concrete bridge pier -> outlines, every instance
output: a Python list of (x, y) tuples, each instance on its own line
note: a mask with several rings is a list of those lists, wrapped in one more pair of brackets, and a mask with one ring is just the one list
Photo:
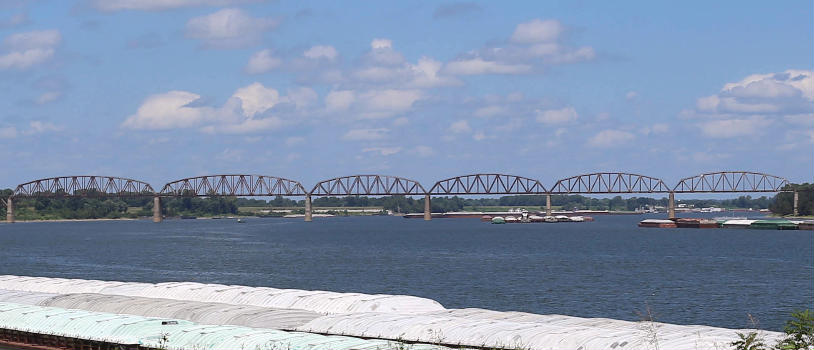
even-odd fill
[(668, 201), (668, 219), (674, 219), (676, 218), (675, 209), (675, 196), (674, 192), (669, 192)]
[(546, 194), (546, 216), (550, 216), (552, 215), (551, 200), (551, 196), (550, 194)]
[(312, 209), (311, 196), (310, 194), (306, 194), (305, 199), (305, 210), (304, 219), (307, 223), (312, 221)]
[(7, 203), (6, 208), (7, 212), (6, 221), (9, 223), (13, 223), (15, 222), (14, 209), (12, 196), (7, 198)]
[(429, 194), (425, 194), (424, 203), (424, 220), (427, 221), (431, 220), (431, 198)]
[(797, 191), (794, 191), (793, 196), (793, 214), (794, 216), (798, 216), (799, 215), (798, 204), (799, 199), (799, 195)]
[(161, 200), (159, 196), (155, 196), (154, 198), (153, 213), (153, 222), (157, 223), (162, 221), (163, 219), (161, 204)]

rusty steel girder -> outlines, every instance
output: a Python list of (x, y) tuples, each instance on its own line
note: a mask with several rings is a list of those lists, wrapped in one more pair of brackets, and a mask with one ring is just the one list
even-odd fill
[(381, 175), (353, 175), (334, 178), (322, 181), (316, 184), (309, 194), (316, 196), (338, 196), (361, 195), (421, 195), (425, 194), (424, 187), (417, 181), (400, 177)]
[(210, 175), (187, 178), (178, 180), (165, 184), (160, 192), (161, 196), (195, 196), (199, 197), (218, 196), (304, 196), (306, 192), (303, 186), (297, 181), (273, 176), (236, 174), (225, 174), (221, 175)]
[(16, 197), (78, 197), (101, 196), (151, 196), (155, 194), (153, 188), (145, 182), (132, 179), (117, 177), (87, 175), (85, 176), (68, 176), (40, 179), (18, 185), (15, 190), (13, 196)]
[(673, 192), (680, 193), (689, 193), (712, 192), (722, 193), (725, 192), (782, 192), (784, 187), (790, 183), (787, 179), (780, 177), (763, 173), (744, 171), (724, 171), (720, 172), (711, 172), (681, 179), (678, 184), (674, 187)]
[(551, 190), (551, 194), (603, 194), (626, 193), (665, 193), (670, 191), (669, 187), (660, 179), (639, 174), (612, 172), (602, 172), (598, 173), (585, 174), (574, 176), (557, 181)]
[(458, 176), (438, 181), (434, 185), (430, 190), (429, 194), (458, 195), (481, 194), (544, 194), (548, 192), (543, 185), (537, 180), (529, 178), (512, 175), (500, 174), (472, 174), (468, 175)]

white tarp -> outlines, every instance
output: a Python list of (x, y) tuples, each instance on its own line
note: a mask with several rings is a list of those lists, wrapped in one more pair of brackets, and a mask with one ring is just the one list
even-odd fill
[(441, 304), (431, 299), (402, 295), (347, 293), (254, 287), (186, 282), (151, 283), (123, 282), (0, 275), (0, 289), (66, 294), (77, 293), (92, 293), (209, 302), (291, 309), (300, 309), (325, 314), (339, 313), (378, 312), (405, 314), (414, 314), (444, 310)]

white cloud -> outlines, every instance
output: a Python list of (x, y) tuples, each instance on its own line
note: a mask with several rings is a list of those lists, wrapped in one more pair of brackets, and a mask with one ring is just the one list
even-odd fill
[(739, 82), (725, 84), (719, 94), (698, 98), (696, 106), (700, 113), (714, 114), (723, 114), (727, 113), (742, 114), (788, 114), (811, 110), (811, 103), (814, 99), (814, 72), (802, 70), (786, 70), (785, 72), (766, 74), (757, 74), (749, 76)]
[(384, 118), (405, 112), (412, 108), (414, 103), (424, 96), (419, 90), (409, 90), (387, 89), (385, 90), (374, 90), (366, 92), (360, 95), (359, 101), (361, 109), (360, 117), (368, 119)]
[(245, 71), (250, 74), (258, 74), (265, 73), (274, 69), (280, 66), (282, 62), (279, 58), (273, 56), (271, 49), (265, 49), (255, 53), (251, 56), (247, 65), (245, 68)]
[(444, 68), (444, 72), (455, 75), (470, 75), (493, 74), (518, 74), (530, 72), (532, 67), (527, 64), (514, 64), (502, 63), (494, 61), (487, 61), (481, 58), (472, 58), (470, 59), (458, 60), (447, 63)]
[(629, 132), (618, 130), (609, 129), (601, 131), (592, 137), (588, 141), (588, 145), (594, 147), (614, 147), (622, 145), (634, 139), (635, 139), (635, 135)]
[(235, 124), (211, 125), (206, 126), (200, 129), (203, 132), (213, 134), (217, 133), (236, 134), (242, 134), (258, 132), (279, 128), (283, 125), (283, 121), (279, 118), (275, 117), (268, 117), (261, 119), (247, 119)]
[(242, 160), (245, 152), (243, 150), (227, 148), (222, 151), (216, 154), (215, 154), (214, 158), (221, 161), (226, 161), (237, 162)]
[(258, 2), (258, 0), (91, 0), (91, 4), (97, 9), (105, 12), (128, 10), (159, 11), (179, 8), (201, 6), (230, 6), (253, 2)]
[(638, 93), (635, 91), (630, 91), (626, 93), (625, 97), (628, 101), (636, 99), (638, 97)]
[(22, 24), (29, 22), (28, 16), (24, 13), (19, 13), (6, 18), (0, 19), (0, 28), (8, 28), (15, 27)]
[(321, 59), (334, 60), (338, 55), (338, 51), (332, 46), (320, 45), (316, 45), (318, 46), (313, 46), (304, 52), (303, 56), (310, 59)]
[(305, 138), (304, 137), (300, 137), (294, 136), (295, 137), (290, 137), (286, 138), (285, 142), (286, 146), (290, 146), (288, 147), (295, 146), (301, 144), (305, 142)]
[(57, 30), (42, 30), (17, 33), (7, 36), (3, 41), (3, 51), (0, 55), (0, 70), (7, 69), (13, 69), (24, 70), (36, 65), (41, 64), (53, 58), (56, 48), (61, 41), (61, 33)]
[(364, 141), (377, 140), (384, 139), (387, 135), (389, 133), (389, 129), (385, 128), (371, 128), (369, 129), (353, 129), (349, 131), (343, 135), (342, 139), (352, 141)]
[(15, 138), (17, 135), (17, 129), (14, 127), (0, 127), (0, 139), (4, 139)]
[(753, 74), (737, 82), (725, 84), (719, 93), (697, 99), (695, 109), (682, 111), (680, 117), (691, 119), (703, 119), (695, 124), (704, 136), (712, 138), (730, 138), (760, 134), (762, 130), (770, 126), (777, 128), (777, 122), (786, 124), (786, 127), (811, 129), (811, 122), (814, 118), (814, 109), (811, 104), (814, 100), (814, 72), (803, 70), (787, 70), (783, 72), (764, 74)]
[(57, 100), (60, 96), (61, 98), (62, 93), (58, 91), (49, 91), (40, 95), (35, 101), (37, 104), (42, 105)]
[(13, 49), (18, 50), (33, 49), (45, 47), (53, 47), (57, 45), (61, 42), (61, 33), (57, 30), (43, 30), (41, 31), (32, 31), (13, 34), (5, 38), (3, 42), (4, 46)]
[(535, 19), (528, 22), (518, 24), (511, 38), (511, 42), (522, 43), (526, 44), (531, 43), (548, 42), (557, 40), (564, 29), (561, 23), (556, 20), (545, 20)]
[(486, 134), (484, 132), (480, 131), (477, 132), (473, 134), (473, 139), (476, 141), (481, 141), (487, 138)]
[(392, 48), (392, 41), (388, 39), (373, 39), (371, 42), (371, 48), (374, 49), (379, 49)]
[(550, 110), (536, 110), (536, 121), (547, 124), (560, 124), (575, 121), (578, 117), (576, 110), (572, 107), (563, 107), (565, 108)]
[[(280, 96), (277, 90), (266, 87), (259, 83), (254, 83), (244, 87), (237, 89), (222, 107), (218, 108), (202, 105), (200, 96), (194, 93), (185, 91), (174, 91), (150, 96), (141, 104), (136, 113), (128, 117), (121, 126), (130, 129), (163, 130), (181, 128), (199, 128), (200, 132), (211, 133), (254, 133), (278, 128), (290, 122), (279, 115), (269, 115), (269, 111), (278, 104), (293, 101), (287, 96)], [(303, 94), (298, 89), (294, 94)], [(303, 97), (296, 95), (298, 100)]]
[(338, 91), (331, 91), (326, 95), (325, 100), (326, 109), (330, 112), (340, 111), (344, 111), (349, 109), (356, 99), (354, 91), (350, 90), (342, 90)]
[(287, 99), (295, 105), (297, 109), (303, 110), (311, 106), (317, 102), (319, 98), (318, 94), (313, 89), (306, 87), (299, 87), (288, 91), (288, 97)]
[(405, 60), (403, 55), (393, 49), (392, 41), (388, 39), (373, 39), (370, 44), (371, 50), (367, 53), (366, 58), (373, 63), (377, 64), (393, 66), (402, 64)]
[(810, 114), (794, 114), (792, 115), (787, 115), (783, 117), (785, 121), (791, 124), (796, 124), (804, 126), (810, 126), (814, 120), (814, 115)]
[(449, 130), (454, 133), (466, 133), (471, 132), (471, 128), (469, 125), (468, 121), (464, 120), (460, 120), (455, 122), (454, 122), (450, 125)]
[(377, 153), (383, 156), (387, 156), (395, 154), (400, 152), (403, 149), (400, 147), (371, 147), (367, 148), (364, 148), (362, 151), (366, 153), (370, 152)]
[(411, 153), (413, 153), (421, 157), (428, 157), (436, 154), (432, 147), (421, 145), (414, 148)]
[(401, 118), (397, 118), (393, 121), (392, 125), (397, 127), (400, 126), (404, 126), (408, 124), (409, 123), (409, 119), (405, 117), (399, 117)]
[(482, 107), (475, 110), (474, 115), (478, 117), (490, 117), (500, 115), (507, 114), (507, 110), (506, 107), (497, 105), (491, 105), (489, 106)]
[(697, 125), (705, 136), (713, 138), (728, 138), (753, 135), (758, 133), (773, 122), (761, 116), (753, 116), (753, 117), (741, 119), (727, 119), (715, 120), (699, 123)]
[(259, 83), (256, 82), (248, 86), (238, 89), (233, 95), (234, 98), (240, 99), (243, 112), (243, 114), (251, 118), (257, 114), (262, 113), (280, 103), (281, 101), (278, 91), (274, 89), (268, 88)]
[(128, 117), (123, 124), (124, 127), (134, 129), (165, 129), (194, 127), (206, 120), (211, 118), (213, 114), (213, 110), (208, 107), (190, 107), (188, 105), (200, 99), (199, 95), (190, 92), (182, 91), (171, 91), (166, 93), (151, 95), (144, 101), (135, 114)]
[(242, 10), (234, 8), (227, 8), (208, 15), (190, 19), (186, 25), (186, 36), (192, 38), (201, 40), (207, 48), (236, 48), (249, 46), (259, 42), (262, 37), (263, 33), (276, 27), (277, 21), (270, 18), (254, 18)]
[(534, 19), (517, 25), (511, 38), (504, 42), (498, 42), (485, 46), (478, 50), (469, 51), (445, 65), (443, 72), (454, 75), (509, 74), (519, 74), (540, 73), (546, 65), (565, 64), (593, 60), (596, 56), (594, 49), (590, 47), (573, 48), (561, 42), (561, 35), (564, 31), (564, 27), (559, 21)]
[(29, 135), (33, 134), (37, 134), (47, 132), (53, 132), (62, 130), (62, 128), (54, 124), (49, 122), (35, 121), (31, 121), (29, 124), (30, 129), (24, 133)]

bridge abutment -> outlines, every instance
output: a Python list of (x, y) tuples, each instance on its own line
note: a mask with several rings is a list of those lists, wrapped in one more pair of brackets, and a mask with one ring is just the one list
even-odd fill
[(14, 208), (12, 196), (7, 198), (7, 202), (6, 211), (7, 209), (6, 221), (9, 223), (15, 223)]
[(424, 220), (427, 221), (431, 220), (431, 197), (429, 194), (425, 194), (424, 203)]
[(674, 219), (676, 218), (675, 209), (675, 193), (673, 192), (669, 192), (668, 199), (668, 219)]
[(161, 204), (161, 200), (159, 196), (155, 196), (154, 198), (153, 209), (153, 222), (157, 223), (162, 221), (163, 220)]
[(304, 219), (307, 223), (312, 221), (312, 209), (311, 196), (312, 195), (308, 194), (305, 197), (305, 208)]
[(546, 216), (552, 216), (552, 209), (551, 200), (551, 196), (550, 194), (546, 194)]
[(794, 216), (798, 216), (799, 214), (798, 206), (799, 196), (798, 191), (795, 190), (793, 194), (793, 214)]

